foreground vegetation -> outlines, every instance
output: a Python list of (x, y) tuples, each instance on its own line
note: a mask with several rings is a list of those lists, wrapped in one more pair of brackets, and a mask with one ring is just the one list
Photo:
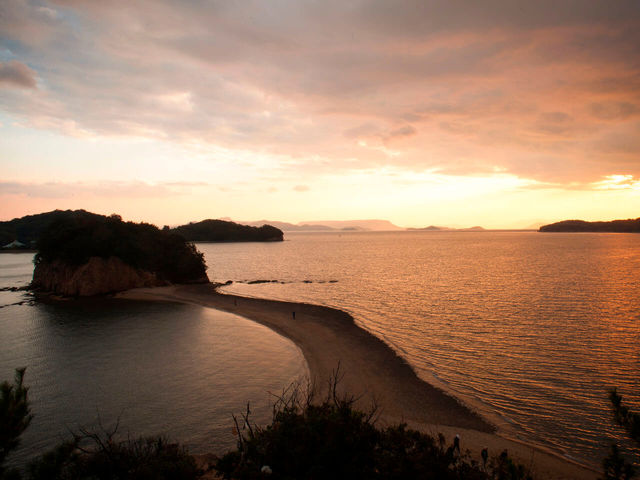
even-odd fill
[[(436, 438), (400, 425), (380, 429), (375, 425), (376, 409), (365, 412), (354, 409), (354, 398), (337, 396), (335, 379), (326, 398), (318, 402), (312, 394), (297, 388), (283, 394), (274, 405), (272, 423), (264, 428), (251, 424), (249, 405), (243, 416), (233, 418), (238, 439), (238, 448), (219, 458), (213, 469), (226, 479), (362, 479), (523, 480), (532, 478), (527, 469), (513, 461), (505, 452), (489, 458), (485, 450), (480, 458), (474, 460), (468, 451), (462, 451), (457, 440), (448, 443), (441, 434)], [(4, 467), (8, 454), (19, 445), (21, 434), (29, 427), (32, 417), (27, 388), (23, 383), (25, 370), (17, 370), (13, 384), (4, 381), (0, 386), (0, 480), (126, 480), (189, 480), (202, 478), (205, 472), (197, 467), (195, 460), (184, 448), (161, 437), (118, 440), (116, 428), (95, 433), (83, 430), (31, 463), (22, 472)], [(615, 389), (610, 395), (616, 421), (627, 430), (635, 441), (640, 442), (640, 415), (630, 412)], [(633, 469), (613, 446), (612, 453), (604, 462), (604, 480), (625, 480), (633, 477)]]
[(126, 480), (193, 480), (201, 477), (203, 472), (197, 468), (194, 458), (182, 447), (177, 444), (171, 444), (163, 437), (117, 440), (117, 426), (109, 432), (104, 429), (97, 433), (81, 430), (69, 440), (64, 442), (29, 464), (23, 472), (5, 467), (6, 459), (9, 453), (18, 447), (21, 435), (26, 429), (33, 418), (28, 397), (28, 388), (23, 384), (25, 369), (16, 370), (14, 383), (3, 382), (0, 386), (0, 480)]
[[(631, 439), (640, 447), (640, 414), (631, 411), (627, 406), (622, 403), (623, 399), (618, 393), (616, 389), (609, 391), (609, 397), (612, 407), (614, 420), (620, 426), (625, 429)], [(612, 444), (609, 456), (603, 460), (604, 480), (624, 480), (631, 479), (635, 474), (635, 470), (632, 464), (627, 462), (621, 454), (617, 444)]]
[(401, 425), (379, 429), (375, 424), (376, 408), (364, 413), (354, 408), (354, 398), (337, 396), (334, 380), (327, 397), (318, 403), (312, 393), (302, 393), (298, 388), (281, 396), (274, 407), (272, 423), (264, 428), (251, 424), (249, 407), (239, 421), (234, 417), (237, 431), (243, 425), (243, 432), (239, 434), (238, 449), (228, 453), (218, 460), (216, 468), (225, 478), (247, 480), (265, 478), (265, 473), (274, 479), (442, 479), (514, 480), (531, 478), (526, 468), (517, 464), (504, 452), (498, 456), (473, 459), (468, 451), (462, 451), (456, 438), (449, 444), (441, 434), (436, 438)]

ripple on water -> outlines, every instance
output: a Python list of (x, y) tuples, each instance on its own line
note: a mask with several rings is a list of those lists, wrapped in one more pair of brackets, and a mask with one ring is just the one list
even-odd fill
[(293, 301), (306, 301), (341, 308), (352, 314), (357, 323), (383, 339), (406, 359), (423, 378), (449, 390), (470, 403), (487, 407), (503, 418), (512, 419), (514, 430), (521, 439), (552, 447), (589, 463), (598, 464), (612, 440), (625, 441), (620, 429), (612, 425), (606, 391), (617, 385), (630, 405), (640, 411), (640, 385), (636, 374), (640, 369), (640, 292), (640, 235), (542, 234), (534, 232), (430, 233), (421, 232), (353, 233), (286, 234), (288, 242), (268, 245), (201, 245), (202, 249), (215, 266), (214, 276), (227, 280), (246, 278), (336, 278), (338, 284), (234, 285), (225, 288), (230, 292)]

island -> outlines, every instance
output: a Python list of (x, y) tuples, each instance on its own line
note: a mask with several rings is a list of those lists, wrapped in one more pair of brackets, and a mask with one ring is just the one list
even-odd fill
[(145, 223), (124, 222), (118, 215), (105, 216), (85, 213), (77, 215), (61, 216), (42, 231), (36, 243), (38, 252), (34, 259), (35, 266), (31, 288), (35, 290), (65, 296), (91, 296), (122, 291), (133, 288), (209, 282), (206, 272), (207, 268), (202, 254), (181, 236), (170, 231), (159, 230), (156, 226)]
[[(390, 442), (384, 442), (403, 455), (397, 460), (383, 452), (384, 458), (391, 458), (389, 465), (402, 464), (405, 450), (393, 447), (396, 443), (402, 445), (405, 438), (412, 442), (406, 451), (414, 452), (413, 444), (427, 446), (427, 452), (444, 461), (444, 471), (450, 471), (449, 464), (461, 465), (457, 457), (445, 455), (444, 438), (460, 438), (476, 458), (481, 458), (481, 450), (488, 449), (506, 461), (506, 448), (516, 459), (533, 462), (534, 452), (532, 447), (497, 436), (495, 425), (447, 393), (421, 379), (407, 362), (382, 340), (359, 326), (350, 314), (332, 307), (238, 296), (219, 292), (216, 285), (208, 283), (203, 255), (176, 230), (143, 223), (124, 222), (118, 215), (105, 216), (85, 214), (55, 221), (41, 232), (36, 245), (39, 251), (35, 258), (34, 288), (69, 296), (81, 296), (115, 292), (123, 299), (186, 303), (226, 311), (261, 323), (295, 342), (302, 352), (309, 368), (311, 385), (315, 385), (320, 399), (327, 399), (320, 409), (345, 426), (356, 426), (355, 432), (348, 430), (342, 436), (349, 440), (364, 429), (350, 420), (375, 419), (380, 421), (381, 434), (364, 425), (377, 439), (391, 432)], [(540, 451), (535, 451), (536, 465), (542, 478), (596, 478), (592, 472)], [(437, 443), (420, 436), (420, 432), (442, 432), (439, 450), (428, 447)], [(293, 440), (310, 447), (312, 452), (316, 452), (318, 441), (297, 438)], [(290, 446), (292, 441), (286, 430), (280, 445)], [(237, 454), (230, 452), (226, 465), (232, 467)], [(304, 431), (317, 431), (321, 440), (325, 434), (315, 426)], [(317, 410), (310, 397), (306, 407)], [(379, 413), (374, 409), (367, 413), (372, 404), (380, 407)], [(340, 384), (328, 382), (331, 378), (340, 379)], [(348, 422), (341, 422), (346, 411)], [(419, 458), (429, 458), (420, 451)], [(287, 406), (287, 412), (298, 414)], [(179, 452), (171, 444), (171, 452)], [(479, 465), (475, 459), (469, 466)]]
[(25, 216), (7, 221), (0, 222), (0, 246), (14, 249), (13, 245), (19, 248), (35, 248), (36, 243), (42, 232), (54, 222), (69, 220), (73, 218), (96, 218), (101, 216), (84, 210), (55, 210), (53, 211)]
[(636, 233), (640, 232), (640, 218), (633, 219), (606, 221), (599, 221), (591, 222), (580, 220), (567, 220), (547, 225), (541, 226), (539, 229), (540, 232), (600, 232), (623, 233)]
[[(181, 235), (189, 242), (228, 242), (283, 241), (283, 231), (270, 225), (253, 226), (241, 225), (230, 221), (209, 219), (174, 227), (165, 226), (163, 230)], [(59, 221), (73, 221), (77, 219), (97, 220), (104, 216), (86, 211), (82, 210), (58, 210), (16, 218), (12, 220), (0, 222), (0, 247), (7, 248), (3, 251), (23, 249), (34, 249), (41, 234), (52, 224)]]
[(259, 227), (238, 224), (230, 221), (209, 219), (198, 222), (194, 222), (171, 229), (165, 226), (165, 229), (180, 235), (190, 242), (221, 242), (284, 241), (283, 231), (270, 225), (263, 225)]

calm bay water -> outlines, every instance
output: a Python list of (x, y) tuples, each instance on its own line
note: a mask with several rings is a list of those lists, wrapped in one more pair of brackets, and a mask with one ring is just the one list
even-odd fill
[[(491, 418), (509, 435), (544, 446), (587, 463), (598, 464), (612, 440), (624, 441), (624, 434), (611, 422), (606, 390), (616, 385), (630, 405), (640, 411), (640, 235), (606, 234), (542, 234), (531, 232), (411, 232), (377, 233), (337, 233), (286, 234), (287, 241), (279, 243), (202, 244), (212, 281), (234, 281), (226, 290), (240, 294), (329, 305), (349, 311), (360, 325), (380, 337), (405, 357), (421, 377), (449, 391)], [(251, 399), (259, 422), (269, 418), (269, 391), (278, 391), (306, 371), (302, 357), (295, 345), (263, 327), (231, 315), (193, 306), (106, 301), (49, 305), (14, 305), (0, 309), (0, 378), (9, 378), (15, 366), (26, 365), (36, 417), (25, 438), (25, 447), (13, 460), (23, 460), (60, 440), (67, 428), (96, 424), (98, 414), (106, 425), (121, 415), (121, 423), (135, 434), (167, 433), (199, 452), (233, 447), (230, 416)], [(31, 277), (31, 255), (0, 255), (0, 287), (27, 284)], [(23, 292), (0, 292), (0, 306), (26, 299)], [(279, 283), (246, 284), (255, 280), (275, 280)]]
[[(231, 414), (241, 412), (250, 400), (254, 419), (262, 424), (270, 419), (273, 398), (268, 392), (279, 393), (292, 382), (308, 374), (300, 351), (293, 343), (262, 326), (233, 315), (190, 305), (91, 299), (53, 304), (11, 305), (29, 298), (24, 292), (0, 292), (0, 359), (0, 379), (13, 379), (13, 368), (27, 366), (26, 382), (29, 386), (34, 420), (23, 436), (23, 446), (9, 458), (15, 464), (21, 464), (70, 437), (68, 430), (77, 431), (80, 426), (99, 431), (99, 421), (105, 428), (112, 428), (120, 418), (120, 433), (133, 435), (165, 435), (188, 446), (192, 452), (224, 451), (235, 446)], [(33, 267), (30, 254), (1, 254), (0, 259), (0, 287), (25, 285), (30, 281)]]
[[(620, 429), (612, 424), (606, 390), (616, 386), (631, 406), (640, 410), (640, 234), (543, 234), (535, 232), (421, 232), (367, 233), (338, 233), (288, 234), (284, 243), (258, 244), (200, 244), (210, 267), (209, 276), (214, 281), (235, 281), (226, 291), (247, 295), (324, 304), (349, 311), (360, 325), (386, 341), (405, 358), (422, 378), (450, 391), (497, 422), (507, 434), (597, 466), (614, 439), (630, 447)], [(246, 284), (255, 280), (275, 280), (279, 283)]]

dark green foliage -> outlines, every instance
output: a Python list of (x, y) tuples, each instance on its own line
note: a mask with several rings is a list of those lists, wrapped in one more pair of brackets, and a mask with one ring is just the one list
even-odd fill
[(627, 233), (640, 232), (640, 218), (635, 219), (619, 220), (608, 221), (588, 222), (580, 220), (567, 220), (547, 225), (540, 227), (539, 231), (544, 232), (610, 232)]
[(503, 480), (524, 479), (531, 480), (532, 478), (524, 466), (513, 461), (508, 455), (505, 449), (499, 456), (492, 458), (489, 465), (491, 474), (489, 478), (497, 480)]
[[(640, 415), (632, 411), (622, 403), (623, 399), (617, 392), (615, 388), (609, 391), (609, 397), (613, 412), (614, 419), (616, 423), (625, 429), (631, 439), (640, 444)], [(611, 446), (610, 454), (603, 460), (604, 480), (626, 480), (632, 478), (636, 471), (631, 464), (627, 462), (620, 452), (617, 444)]]
[(617, 389), (613, 388), (609, 393), (609, 398), (612, 405), (615, 421), (626, 430), (631, 438), (640, 444), (640, 414), (633, 412), (626, 406), (622, 404), (623, 398), (617, 393)]
[(468, 452), (461, 453), (450, 446), (446, 448), (444, 436), (437, 439), (401, 425), (380, 429), (375, 426), (374, 417), (376, 411), (362, 412), (354, 408), (354, 398), (337, 398), (335, 392), (320, 403), (314, 403), (308, 395), (301, 400), (297, 391), (280, 399), (274, 408), (273, 422), (265, 428), (250, 425), (248, 408), (242, 419), (247, 434), (239, 434), (238, 449), (230, 452), (219, 459), (216, 468), (225, 478), (249, 480), (267, 477), (260, 469), (267, 465), (272, 472), (267, 478), (278, 479), (399, 479), (452, 479), (486, 480), (490, 479), (511, 480), (530, 478), (524, 468), (513, 463), (505, 453), (492, 461), (486, 468), (470, 458)]
[[(245, 226), (233, 222), (218, 220), (205, 220), (200, 222), (188, 224), (172, 229), (165, 225), (162, 230), (167, 233), (171, 232), (179, 234), (187, 240), (192, 242), (197, 241), (227, 242), (236, 241), (283, 241), (283, 232), (279, 229), (269, 225), (264, 225), (260, 227)], [(0, 247), (14, 240), (18, 240), (27, 245), (31, 245), (38, 241), (43, 232), (56, 222), (64, 222), (82, 220), (92, 220), (100, 221), (104, 216), (81, 210), (57, 210), (49, 212), (26, 216), (8, 221), (0, 222)]]
[[(48, 479), (65, 478), (64, 472), (69, 471), (69, 466), (78, 461), (78, 453), (75, 442), (69, 441), (60, 444), (50, 451), (46, 453), (41, 457), (35, 460), (30, 463), (27, 470), (28, 478), (33, 479)], [(66, 478), (74, 478), (70, 475), (66, 475)]]
[(115, 441), (113, 435), (101, 434), (86, 434), (75, 438), (73, 442), (65, 442), (29, 465), (27, 475), (27, 480), (82, 480), (190, 480), (200, 478), (203, 473), (197, 468), (194, 458), (178, 445), (169, 443), (160, 437), (133, 440)]
[(172, 231), (181, 235), (189, 241), (198, 242), (225, 242), (248, 241), (283, 241), (283, 232), (279, 229), (269, 225), (264, 225), (261, 227), (255, 227), (242, 225), (232, 222), (220, 220), (212, 220), (210, 219), (195, 223), (191, 223), (174, 228)]
[(115, 215), (108, 217), (90, 214), (75, 216), (54, 221), (43, 231), (37, 243), (38, 252), (35, 263), (59, 260), (72, 265), (80, 265), (85, 263), (92, 257), (108, 258), (112, 256), (118, 257), (130, 266), (155, 273), (162, 279), (175, 283), (188, 283), (205, 279), (206, 266), (202, 255), (192, 244), (188, 243), (179, 235), (160, 230), (153, 225), (144, 223), (123, 222), (119, 216)]
[(27, 245), (37, 241), (41, 233), (55, 221), (66, 220), (73, 218), (85, 218), (100, 217), (100, 215), (95, 214), (81, 210), (68, 210), (64, 211), (60, 210), (53, 211), (34, 215), (30, 215), (8, 221), (0, 222), (0, 245), (4, 245), (14, 240), (17, 240)]
[(5, 381), (0, 386), (0, 479), (9, 478), (6, 474), (3, 465), (9, 453), (19, 445), (21, 435), (29, 425), (33, 417), (30, 412), (30, 407), (28, 397), (28, 388), (23, 385), (24, 376), (26, 368), (16, 370), (15, 376), (13, 385)]
[(603, 468), (604, 472), (603, 480), (627, 480), (632, 478), (634, 474), (634, 469), (632, 465), (627, 462), (621, 454), (617, 445), (616, 444), (612, 444), (609, 455), (603, 461)]

